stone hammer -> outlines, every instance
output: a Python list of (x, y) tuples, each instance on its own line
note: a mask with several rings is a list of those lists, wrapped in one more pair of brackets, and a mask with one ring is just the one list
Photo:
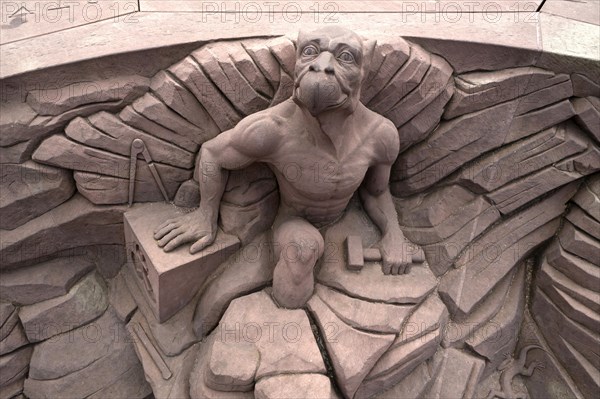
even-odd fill
[[(354, 271), (360, 271), (363, 267), (365, 261), (382, 261), (382, 256), (379, 248), (369, 248), (363, 249), (361, 236), (351, 236), (353, 235), (347, 237), (345, 244), (345, 249), (348, 269)], [(423, 251), (419, 248), (417, 252), (412, 255), (412, 263), (423, 263), (425, 259)]]

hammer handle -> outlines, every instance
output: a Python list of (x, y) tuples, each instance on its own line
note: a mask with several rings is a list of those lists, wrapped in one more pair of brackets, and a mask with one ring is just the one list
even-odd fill
[[(373, 261), (381, 261), (382, 259), (381, 253), (379, 248), (367, 248), (363, 250), (364, 255), (364, 259), (366, 262)], [(421, 249), (416, 253), (412, 254), (412, 263), (423, 263), (425, 260), (423, 251)]]

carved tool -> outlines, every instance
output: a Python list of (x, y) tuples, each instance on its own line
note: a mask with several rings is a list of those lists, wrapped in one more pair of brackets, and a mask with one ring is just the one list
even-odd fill
[(129, 206), (131, 206), (134, 198), (135, 182), (137, 163), (137, 158), (141, 153), (150, 170), (166, 202), (169, 202), (169, 198), (156, 167), (144, 142), (140, 139), (136, 137), (131, 144), (130, 161), (129, 188)]
[[(345, 242), (345, 250), (347, 262), (347, 269), (355, 271), (360, 271), (364, 266), (365, 261), (382, 261), (381, 249), (377, 248), (369, 248), (363, 249), (362, 240), (360, 236), (348, 236)], [(412, 255), (412, 263), (423, 263), (425, 259), (423, 251), (419, 248), (417, 252)]]

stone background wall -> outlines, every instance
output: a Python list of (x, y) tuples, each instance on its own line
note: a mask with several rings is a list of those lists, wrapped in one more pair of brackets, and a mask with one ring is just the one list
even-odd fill
[[(429, 324), (409, 338), (399, 325), (390, 341), (348, 381), (339, 372), (358, 359), (337, 357), (330, 346), (337, 387), (347, 396), (367, 397), (386, 387), (393, 389), (378, 398), (410, 393), (439, 398), (485, 396), (498, 378), (498, 368), (505, 356), (533, 343), (545, 349), (530, 354), (547, 367), (524, 381), (533, 397), (591, 397), (599, 388), (600, 213), (600, 89), (593, 75), (525, 65), (479, 71), (458, 69), (441, 53), (399, 38), (381, 36), (378, 41), (361, 99), (371, 109), (391, 119), (398, 128), (402, 146), (390, 183), (405, 236), (425, 250), (432, 282), (411, 303)], [(2, 398), (24, 393), (29, 397), (147, 397), (153, 389), (157, 398), (189, 396), (188, 375), (203, 337), (212, 331), (234, 299), (269, 285), (271, 277), (267, 260), (256, 261), (244, 276), (236, 277), (227, 264), (184, 310), (160, 325), (136, 295), (137, 286), (125, 267), (122, 215), (127, 208), (130, 142), (141, 137), (150, 151), (171, 199), (181, 206), (197, 204), (196, 154), (202, 143), (234, 125), (245, 116), (283, 101), (291, 96), (295, 49), (292, 39), (285, 37), (216, 42), (203, 46), (155, 73), (107, 76), (58, 88), (56, 97), (48, 90), (30, 90), (3, 104), (0, 143), (1, 180), (0, 361)], [(221, 209), (221, 226), (247, 244), (265, 238), (257, 234), (271, 223), (269, 211), (277, 202), (276, 185), (270, 171), (257, 167), (231, 175)], [(162, 196), (144, 162), (138, 159), (135, 203), (161, 201)], [(341, 304), (356, 297), (347, 286), (345, 298), (331, 299), (326, 292), (333, 283), (323, 272), (318, 278), (322, 291), (319, 298)], [(371, 330), (359, 320), (348, 329), (355, 331)], [(323, 315), (314, 302), (310, 309), (319, 317)]]

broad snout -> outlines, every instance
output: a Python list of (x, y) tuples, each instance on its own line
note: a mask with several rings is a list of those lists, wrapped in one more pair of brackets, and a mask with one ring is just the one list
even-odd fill
[(320, 54), (317, 57), (309, 66), (309, 71), (318, 72), (324, 72), (332, 75), (335, 73), (334, 64), (335, 60), (333, 56), (330, 52), (325, 51)]

